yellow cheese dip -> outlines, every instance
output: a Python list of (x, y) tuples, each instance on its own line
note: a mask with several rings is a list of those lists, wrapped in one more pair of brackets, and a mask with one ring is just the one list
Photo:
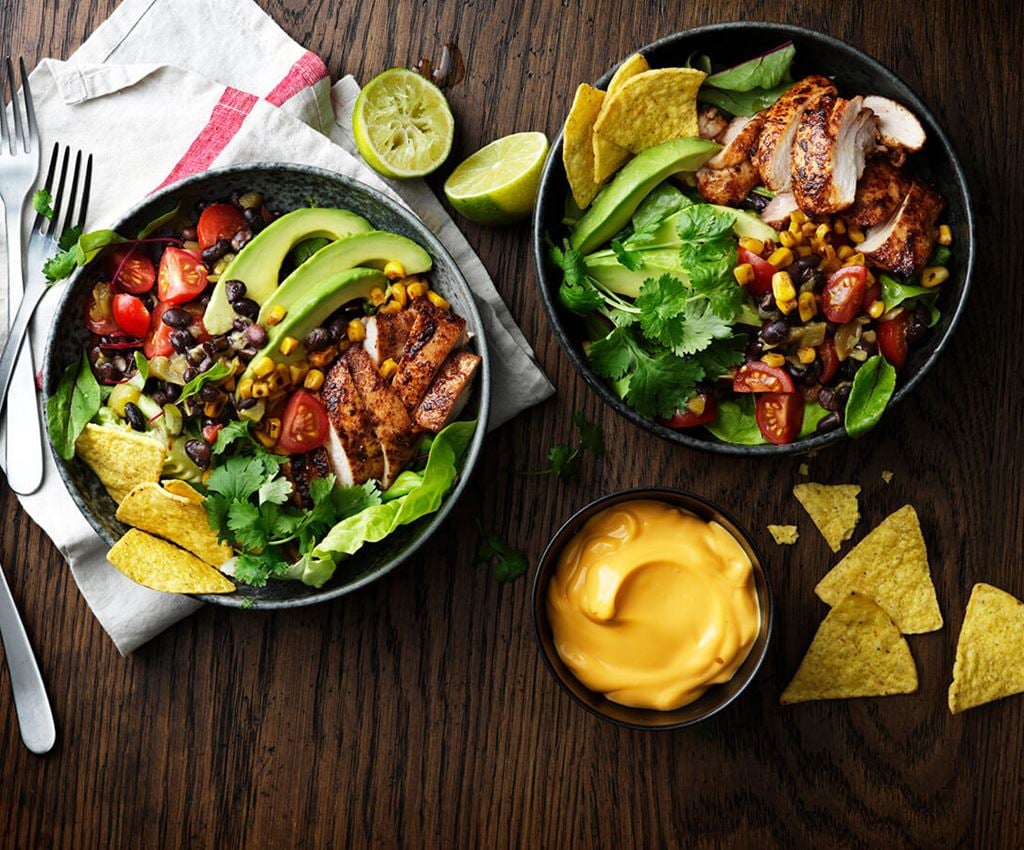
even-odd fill
[(760, 628), (760, 614), (750, 559), (732, 535), (716, 522), (707, 522), (658, 500), (633, 500), (606, 509), (589, 519), (563, 550), (548, 590), (547, 611), (557, 650), (564, 663), (584, 685), (615, 702), (634, 707), (671, 710), (695, 701), (712, 685), (729, 681), (747, 656)]

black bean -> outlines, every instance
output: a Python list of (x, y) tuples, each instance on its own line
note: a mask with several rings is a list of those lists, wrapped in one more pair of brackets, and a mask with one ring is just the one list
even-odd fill
[(835, 410), (819, 420), (817, 427), (818, 432), (828, 432), (836, 429), (842, 425), (842, 417), (839, 410)]
[(305, 345), (308, 351), (313, 352), (322, 350), (331, 344), (331, 335), (328, 331), (321, 327), (316, 327), (305, 337)]
[(106, 383), (112, 383), (121, 378), (121, 375), (113, 364), (108, 360), (97, 364), (96, 369), (97, 377), (102, 381)]
[(258, 233), (263, 228), (264, 222), (260, 208), (248, 208), (243, 211), (243, 215), (249, 227), (250, 231), (254, 234)]
[(213, 366), (215, 362), (214, 358), (207, 356), (202, 360), (198, 366), (199, 373), (208, 372)]
[(231, 250), (237, 253), (252, 239), (253, 234), (247, 227), (237, 232), (231, 239)]
[(790, 330), (788, 323), (782, 320), (777, 320), (766, 324), (762, 327), (760, 335), (764, 342), (775, 346), (788, 338)]
[(784, 367), (785, 369), (796, 382), (800, 383), (806, 378), (808, 371), (806, 367), (799, 365), (787, 362)]
[(826, 276), (820, 271), (814, 271), (807, 277), (806, 281), (810, 284), (813, 291), (820, 292), (824, 287), (826, 283)]
[(327, 328), (332, 341), (336, 342), (345, 338), (347, 334), (347, 329), (348, 321), (342, 317), (335, 317), (329, 321)]
[(188, 330), (180, 329), (172, 331), (170, 335), (170, 342), (175, 351), (180, 353), (184, 353), (190, 349), (195, 343), (195, 339)]
[(186, 383), (194, 379), (199, 373), (198, 369), (193, 366), (189, 366), (183, 373), (183, 378)]
[(257, 347), (262, 347), (266, 342), (268, 337), (268, 333), (264, 327), (258, 324), (252, 324), (246, 330), (246, 338), (249, 344)]
[(202, 251), (202, 260), (208, 265), (213, 265), (231, 250), (231, 242), (225, 239), (221, 239), (213, 245)]
[(238, 317), (233, 320), (232, 326), (235, 331), (245, 331), (251, 323), (251, 320), (244, 317)]
[(186, 440), (185, 447), (186, 453), (195, 464), (200, 468), (205, 469), (209, 467), (211, 459), (211, 451), (209, 446), (203, 441), (194, 439)]
[(840, 409), (844, 407), (850, 395), (852, 389), (852, 385), (848, 383), (844, 383), (837, 386), (835, 390), (838, 403)]
[(803, 374), (798, 380), (801, 385), (805, 387), (810, 387), (817, 383), (820, 377), (822, 367), (820, 360), (816, 359), (806, 366)]
[(229, 303), (233, 304), (239, 299), (245, 296), (247, 291), (245, 283), (237, 279), (233, 279), (226, 282), (225, 289)]
[(242, 316), (255, 320), (259, 313), (259, 305), (251, 299), (244, 297), (239, 299), (232, 305), (236, 313)]
[(869, 357), (875, 353), (877, 347), (876, 343), (867, 341), (862, 338), (855, 347), (855, 350), (865, 351)]
[(246, 346), (239, 350), (238, 355), (243, 362), (250, 362), (258, 353), (259, 349), (254, 346)]
[(926, 334), (928, 330), (927, 322), (919, 322), (916, 313), (915, 313), (908, 323), (906, 329), (906, 339), (908, 343), (915, 344), (921, 340)]
[(229, 195), (229, 202), (234, 206), (242, 210), (241, 198), (244, 193), (236, 190)]
[(856, 372), (860, 365), (860, 362), (849, 357), (841, 363), (838, 369), (838, 373), (841, 378), (849, 380), (852, 380)]
[(839, 409), (838, 393), (835, 389), (827, 387), (823, 387), (818, 394), (818, 401), (821, 406), (830, 411), (834, 411)]
[(746, 197), (743, 202), (744, 206), (759, 213), (763, 211), (767, 206), (769, 201), (770, 200), (757, 193), (751, 192)]
[(764, 350), (762, 342), (756, 338), (752, 338), (748, 343), (745, 350), (745, 355), (747, 360), (759, 360), (763, 353)]
[(162, 322), (168, 326), (173, 328), (180, 329), (188, 328), (192, 322), (192, 318), (191, 314), (184, 310), (179, 308), (172, 308), (165, 311), (162, 315)]
[(201, 389), (199, 394), (201, 399), (205, 402), (217, 402), (223, 400), (223, 393), (218, 387), (212, 384), (206, 384)]
[(197, 230), (193, 227), (190, 226), (182, 228), (180, 235), (183, 241), (195, 241), (197, 238)]
[(144, 431), (146, 428), (146, 419), (139, 407), (132, 402), (128, 402), (124, 407), (125, 417), (132, 428), (136, 431)]
[(162, 390), (169, 401), (173, 402), (180, 396), (181, 390), (180, 386), (170, 382), (166, 382), (163, 386)]
[(812, 253), (806, 256), (798, 257), (791, 266), (792, 272), (795, 272), (804, 277), (808, 272), (816, 270), (821, 261), (821, 256)]
[(234, 403), (237, 410), (246, 410), (256, 405), (259, 400), (253, 397), (250, 397), (246, 399), (237, 399)]

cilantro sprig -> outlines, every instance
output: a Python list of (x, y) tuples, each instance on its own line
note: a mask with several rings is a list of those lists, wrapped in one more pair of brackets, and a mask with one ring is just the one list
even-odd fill
[(577, 444), (557, 443), (549, 449), (547, 457), (548, 462), (546, 467), (531, 474), (542, 475), (550, 474), (565, 482), (571, 481), (578, 476), (580, 469), (580, 461), (584, 452), (588, 451), (596, 457), (603, 456), (605, 449), (603, 429), (598, 425), (589, 421), (581, 411), (575, 411), (572, 420), (579, 433)]
[(527, 556), (523, 551), (512, 548), (508, 543), (495, 533), (486, 533), (478, 521), (481, 540), (477, 554), (477, 563), (489, 565), (494, 576), (498, 580), (504, 582), (510, 582), (526, 573), (529, 567), (529, 561)]

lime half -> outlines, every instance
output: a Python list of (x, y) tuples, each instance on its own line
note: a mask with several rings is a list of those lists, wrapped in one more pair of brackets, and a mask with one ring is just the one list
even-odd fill
[(504, 137), (485, 146), (458, 165), (444, 184), (445, 195), (455, 210), (468, 219), (477, 223), (492, 225), (513, 223), (527, 217), (535, 205), (542, 168), (548, 151), (548, 139), (541, 132), (523, 132)]
[(357, 99), (353, 115), (353, 133), (358, 150), (369, 165), (382, 175), (393, 178), (421, 177), (435, 171), (448, 157), (454, 137), (454, 120), (446, 98), (438, 87), (414, 71), (402, 68), (394, 68), (380, 74), (368, 82)]

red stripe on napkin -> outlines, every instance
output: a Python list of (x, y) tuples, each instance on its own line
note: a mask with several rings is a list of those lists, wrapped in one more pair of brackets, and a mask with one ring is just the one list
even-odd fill
[(278, 108), (292, 97), (304, 89), (329, 76), (328, 69), (320, 57), (312, 51), (307, 51), (293, 66), (279, 84), (266, 96), (266, 100)]
[(236, 134), (258, 100), (256, 96), (233, 88), (227, 87), (212, 112), (208, 122), (170, 173), (154, 191), (208, 168)]

